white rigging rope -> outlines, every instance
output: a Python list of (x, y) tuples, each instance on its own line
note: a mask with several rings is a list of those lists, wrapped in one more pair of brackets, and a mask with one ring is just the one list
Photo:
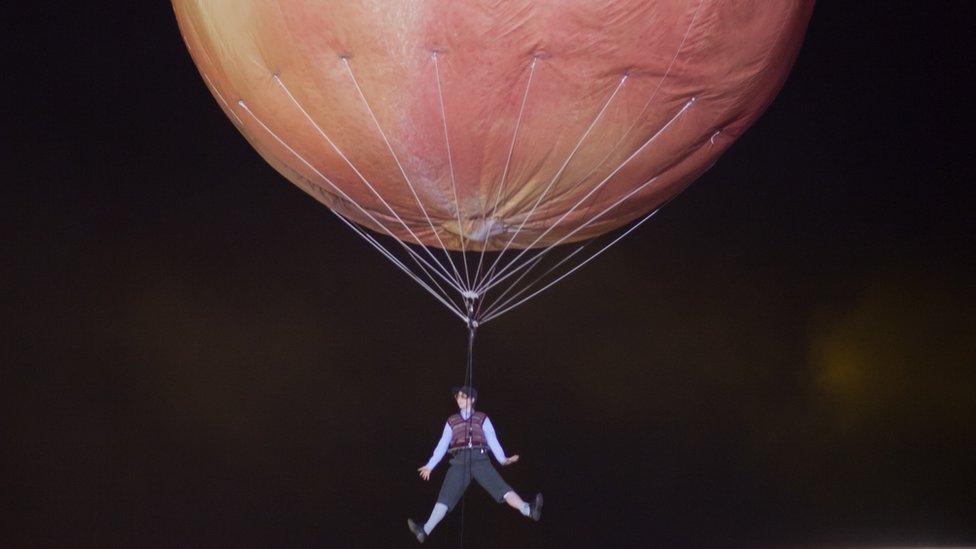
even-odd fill
[[(385, 207), (400, 224), (426, 252), (434, 263), (443, 270), (444, 274), (451, 276), (450, 272), (438, 261), (427, 247), (423, 246), (422, 241), (378, 191), (331, 138), (311, 116), (291, 92), (278, 75), (274, 75), (274, 80), (283, 90), (291, 102), (303, 115), (316, 131), (349, 166), (360, 180)], [(460, 280), (455, 278), (455, 284), (451, 285), (456, 288), (460, 288)], [(436, 231), (431, 223), (432, 230)]]
[[(597, 114), (580, 137), (576, 144), (567, 157), (533, 205), (529, 212), (525, 215), (517, 228), (493, 262), (484, 280), (490, 280), (499, 262), (514, 241), (518, 236), (539, 205), (553, 187), (593, 129), (599, 121), (628, 78), (629, 74), (624, 74)], [(481, 285), (475, 288), (475, 292), (482, 293), (486, 290), (485, 281)], [(538, 240), (527, 248), (531, 248)]]
[(414, 251), (371, 213), (355, 201), (347, 194), (280, 137), (262, 120), (252, 111), (244, 101), (240, 100), (238, 104), (270, 135), (281, 145), (297, 158), (308, 168), (327, 184), (344, 199), (355, 206), (359, 211), (365, 215), (404, 248), (419, 266), (421, 271), (435, 284), (439, 286), (431, 274), (436, 274), (446, 283), (460, 293), (463, 291), (453, 281), (446, 277), (437, 269), (432, 266), (422, 257)]
[[(642, 152), (677, 121), (694, 103), (697, 99), (693, 97), (687, 101), (681, 109), (662, 127), (650, 137), (636, 150), (630, 155), (614, 170), (564, 213), (504, 267), (477, 289), (478, 293), (483, 293), (509, 277), (527, 264), (525, 263), (503, 276), (518, 260), (581, 205), (600, 189), (632, 160)], [(552, 244), (547, 246), (545, 253), (553, 247), (564, 242), (602, 216), (656, 180), (658, 176), (655, 176), (626, 195), (582, 225), (573, 230)]]
[(450, 301), (445, 291), (437, 285), (441, 291), (440, 295), (435, 291), (389, 251), (363, 229), (359, 227), (353, 222), (348, 220), (340, 214), (333, 212), (337, 218), (378, 251), (412, 279), (425, 289), (436, 299), (443, 304), (462, 321), (467, 322), (467, 315), (461, 312), (460, 306)]
[[(430, 294), (466, 324), (482, 325), (522, 305), (580, 269), (656, 215), (659, 208), (647, 214), (610, 242), (567, 271), (525, 297), (521, 297), (543, 279), (582, 251), (588, 243), (582, 245), (559, 261), (530, 283), (504, 299), (544, 257), (558, 246), (602, 217), (654, 183), (659, 177), (654, 176), (579, 225), (552, 244), (535, 251), (537, 255), (512, 268), (531, 248), (524, 249), (490, 279), (486, 276), (475, 293), (458, 285), (459, 280), (448, 278), (442, 270), (430, 264), (370, 212), (354, 200), (280, 137), (241, 100), (237, 103), (270, 135), (343, 198), (354, 206), (402, 247), (433, 286), (423, 279), (366, 231), (336, 212), (332, 212), (345, 224)], [(692, 97), (673, 117), (586, 195), (576, 203), (534, 241), (533, 245), (546, 236), (560, 222), (574, 211), (684, 114), (695, 101)], [(525, 271), (490, 304), (485, 301), (486, 293), (521, 271)], [(370, 184), (327, 135), (316, 126), (317, 130), (362, 179), (365, 184)], [(437, 275), (461, 296), (465, 305), (454, 301), (433, 275)], [(291, 99), (295, 100), (281, 81), (276, 77)], [(476, 301), (474, 309), (470, 303), (472, 299)]]
[[(522, 218), (485, 270), (485, 256), (492, 231), (489, 227), (505, 193), (515, 152), (539, 58), (535, 56), (530, 64), (503, 169), (491, 209), (480, 208), (483, 241), (474, 272), (469, 268), (467, 238), (464, 224), (468, 217), (462, 214), (457, 177), (449, 131), (438, 51), (431, 52), (435, 85), (454, 201), (454, 215), (458, 228), (463, 275), (454, 261), (430, 215), (365, 94), (347, 55), (339, 56), (350, 80), (439, 246), (449, 267), (440, 260), (331, 137), (311, 115), (277, 74), (273, 78), (297, 110), (420, 247), (424, 252), (418, 253), (369, 210), (355, 201), (328, 177), (280, 137), (241, 100), (237, 103), (270, 135), (332, 189), (342, 199), (351, 204), (385, 234), (397, 242), (413, 262), (413, 267), (401, 260), (367, 230), (338, 212), (332, 210), (340, 220), (470, 327), (488, 322), (522, 305), (580, 269), (656, 215), (659, 208), (645, 215), (604, 246), (536, 290), (537, 285), (581, 253), (592, 241), (583, 243), (520, 289), (520, 284), (553, 250), (655, 182), (660, 174), (655, 175), (551, 243), (536, 246), (567, 218), (599, 192), (625, 167), (667, 131), (697, 100), (691, 97), (673, 116), (605, 177), (548, 226), (504, 265), (502, 259), (548, 196), (561, 197), (580, 185), (604, 163), (633, 131), (671, 72), (704, 2), (700, 1), (674, 55), (634, 122), (591, 169), (573, 185), (560, 192), (557, 183), (629, 79), (630, 74), (623, 74), (529, 210)], [(240, 125), (244, 122), (218, 92), (218, 98)], [(595, 197), (585, 208), (585, 214), (596, 205)], [(487, 295), (497, 289), (502, 291), (491, 301)], [(454, 293), (448, 292), (438, 280), (447, 285)], [(324, 189), (316, 186), (313, 190), (324, 193)]]
[(445, 146), (448, 158), (450, 170), (450, 176), (455, 205), (455, 209), (458, 226), (458, 230), (467, 289), (472, 288), (472, 282), (467, 261), (467, 256), (465, 248), (465, 231), (461, 219), (461, 205), (457, 190), (455, 171), (452, 152), (447, 123), (446, 111), (443, 98), (437, 52), (435, 50), (432, 55), (435, 72), (435, 78), (438, 97), (445, 140)]
[(534, 281), (505, 301), (486, 310), (480, 324), (483, 325), (491, 320), (504, 314), (535, 297), (581, 268), (635, 230), (658, 213), (661, 209), (655, 209), (595, 253), (540, 289), (510, 306), (505, 306), (533, 286), (540, 280), (560, 266), (583, 249), (585, 245), (579, 247), (565, 258)]
[[(519, 131), (523, 117), (528, 96), (532, 81), (539, 58), (535, 56), (531, 64), (525, 87), (514, 127), (512, 139), (499, 185), (496, 194), (494, 204), (490, 211), (492, 216), (496, 212), (500, 203), (500, 199), (506, 183), (510, 165)], [(485, 253), (490, 236), (488, 232), (487, 221), (488, 223), (488, 212), (483, 212), (483, 218), (482, 231), (485, 235), (480, 253), (474, 282), (476, 288), (480, 283), (480, 277)]]
[[(342, 56), (341, 59), (359, 95), (367, 110), (369, 115), (381, 136), (418, 205), (431, 228), (433, 233), (452, 268), (457, 278), (457, 283), (466, 290), (470, 289), (462, 283), (461, 276), (437, 230), (434, 226), (423, 203), (417, 194), (416, 190), (399, 159), (365, 95), (352, 69), (347, 56)], [(423, 248), (432, 255), (427, 247)]]
[[(697, 20), (705, 0), (699, 0), (684, 33), (671, 58), (663, 74), (657, 83), (655, 87), (643, 105), (638, 115), (634, 117), (634, 121), (624, 133), (614, 144), (606, 154), (596, 163), (592, 167), (584, 176), (578, 179), (576, 184), (568, 188), (567, 192), (573, 189), (586, 180), (613, 154), (636, 127), (653, 102), (664, 83), (670, 75), (681, 52)], [(544, 254), (538, 254), (530, 260), (532, 264), (521, 276), (506, 289), (498, 299), (500, 299), (528, 274), (539, 262)], [(583, 249), (585, 244), (559, 262), (560, 265)], [(487, 290), (481, 289), (484, 285), (479, 283), (476, 287), (482, 292), (487, 292)], [(561, 193), (554, 193), (554, 197), (560, 197)], [(586, 210), (588, 212), (593, 205), (592, 203)], [(630, 159), (628, 158), (624, 163), (626, 164)], [(594, 205), (598, 199), (594, 198)], [(489, 273), (489, 275), (493, 272), (493, 268)], [(483, 303), (479, 303), (479, 313), (481, 304)], [(654, 216), (653, 213), (648, 216)], [(550, 269), (547, 274), (553, 270)], [(638, 223), (642, 224), (643, 220)]]

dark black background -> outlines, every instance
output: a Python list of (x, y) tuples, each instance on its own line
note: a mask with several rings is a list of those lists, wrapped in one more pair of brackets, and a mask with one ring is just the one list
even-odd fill
[[(821, 2), (793, 73), (769, 111), (712, 170), (633, 236), (551, 292), (481, 331), (477, 347), (477, 383), (504, 445), (523, 459), (503, 472), (524, 495), (543, 489), (548, 499), (544, 521), (534, 525), (472, 489), (464, 516), (466, 547), (599, 547), (976, 543), (976, 480), (971, 447), (976, 436), (976, 336), (972, 147), (973, 3), (967, 0), (930, 3)], [(255, 154), (218, 109), (188, 58), (168, 2), (78, 2), (47, 8), (16, 8), (5, 24), (3, 261), (2, 497), (5, 521), (0, 541), (37, 546), (409, 546), (405, 517), (426, 518), (443, 472), (427, 485), (416, 477), (453, 405), (446, 390), (462, 376), (464, 327)], [(454, 512), (428, 543), (435, 547), (456, 546), (460, 517)]]

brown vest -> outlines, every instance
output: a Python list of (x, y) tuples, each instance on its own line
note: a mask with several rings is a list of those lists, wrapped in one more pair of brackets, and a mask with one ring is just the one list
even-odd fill
[(469, 437), (471, 447), (486, 447), (486, 439), (483, 428), (483, 424), (487, 418), (486, 414), (477, 411), (472, 414), (468, 420), (463, 419), (460, 413), (452, 415), (447, 420), (452, 432), (449, 450), (455, 450), (469, 446)]

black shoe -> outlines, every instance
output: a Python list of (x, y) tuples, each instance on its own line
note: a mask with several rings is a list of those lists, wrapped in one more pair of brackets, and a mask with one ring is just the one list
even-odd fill
[(535, 498), (534, 501), (530, 506), (530, 516), (533, 521), (539, 521), (541, 518), (543, 502), (543, 497), (541, 493), (538, 493)]
[(427, 539), (427, 535), (422, 526), (419, 525), (410, 518), (407, 522), (409, 530), (416, 536), (418, 543), (422, 543)]

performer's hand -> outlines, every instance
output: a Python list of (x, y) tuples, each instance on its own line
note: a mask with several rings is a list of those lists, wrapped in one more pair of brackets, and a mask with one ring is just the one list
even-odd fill
[(418, 469), (421, 478), (426, 481), (429, 481), (432, 470), (430, 470), (432, 469), (425, 466)]
[(519, 455), (516, 454), (509, 457), (501, 464), (504, 466), (506, 466), (516, 462), (519, 460)]

